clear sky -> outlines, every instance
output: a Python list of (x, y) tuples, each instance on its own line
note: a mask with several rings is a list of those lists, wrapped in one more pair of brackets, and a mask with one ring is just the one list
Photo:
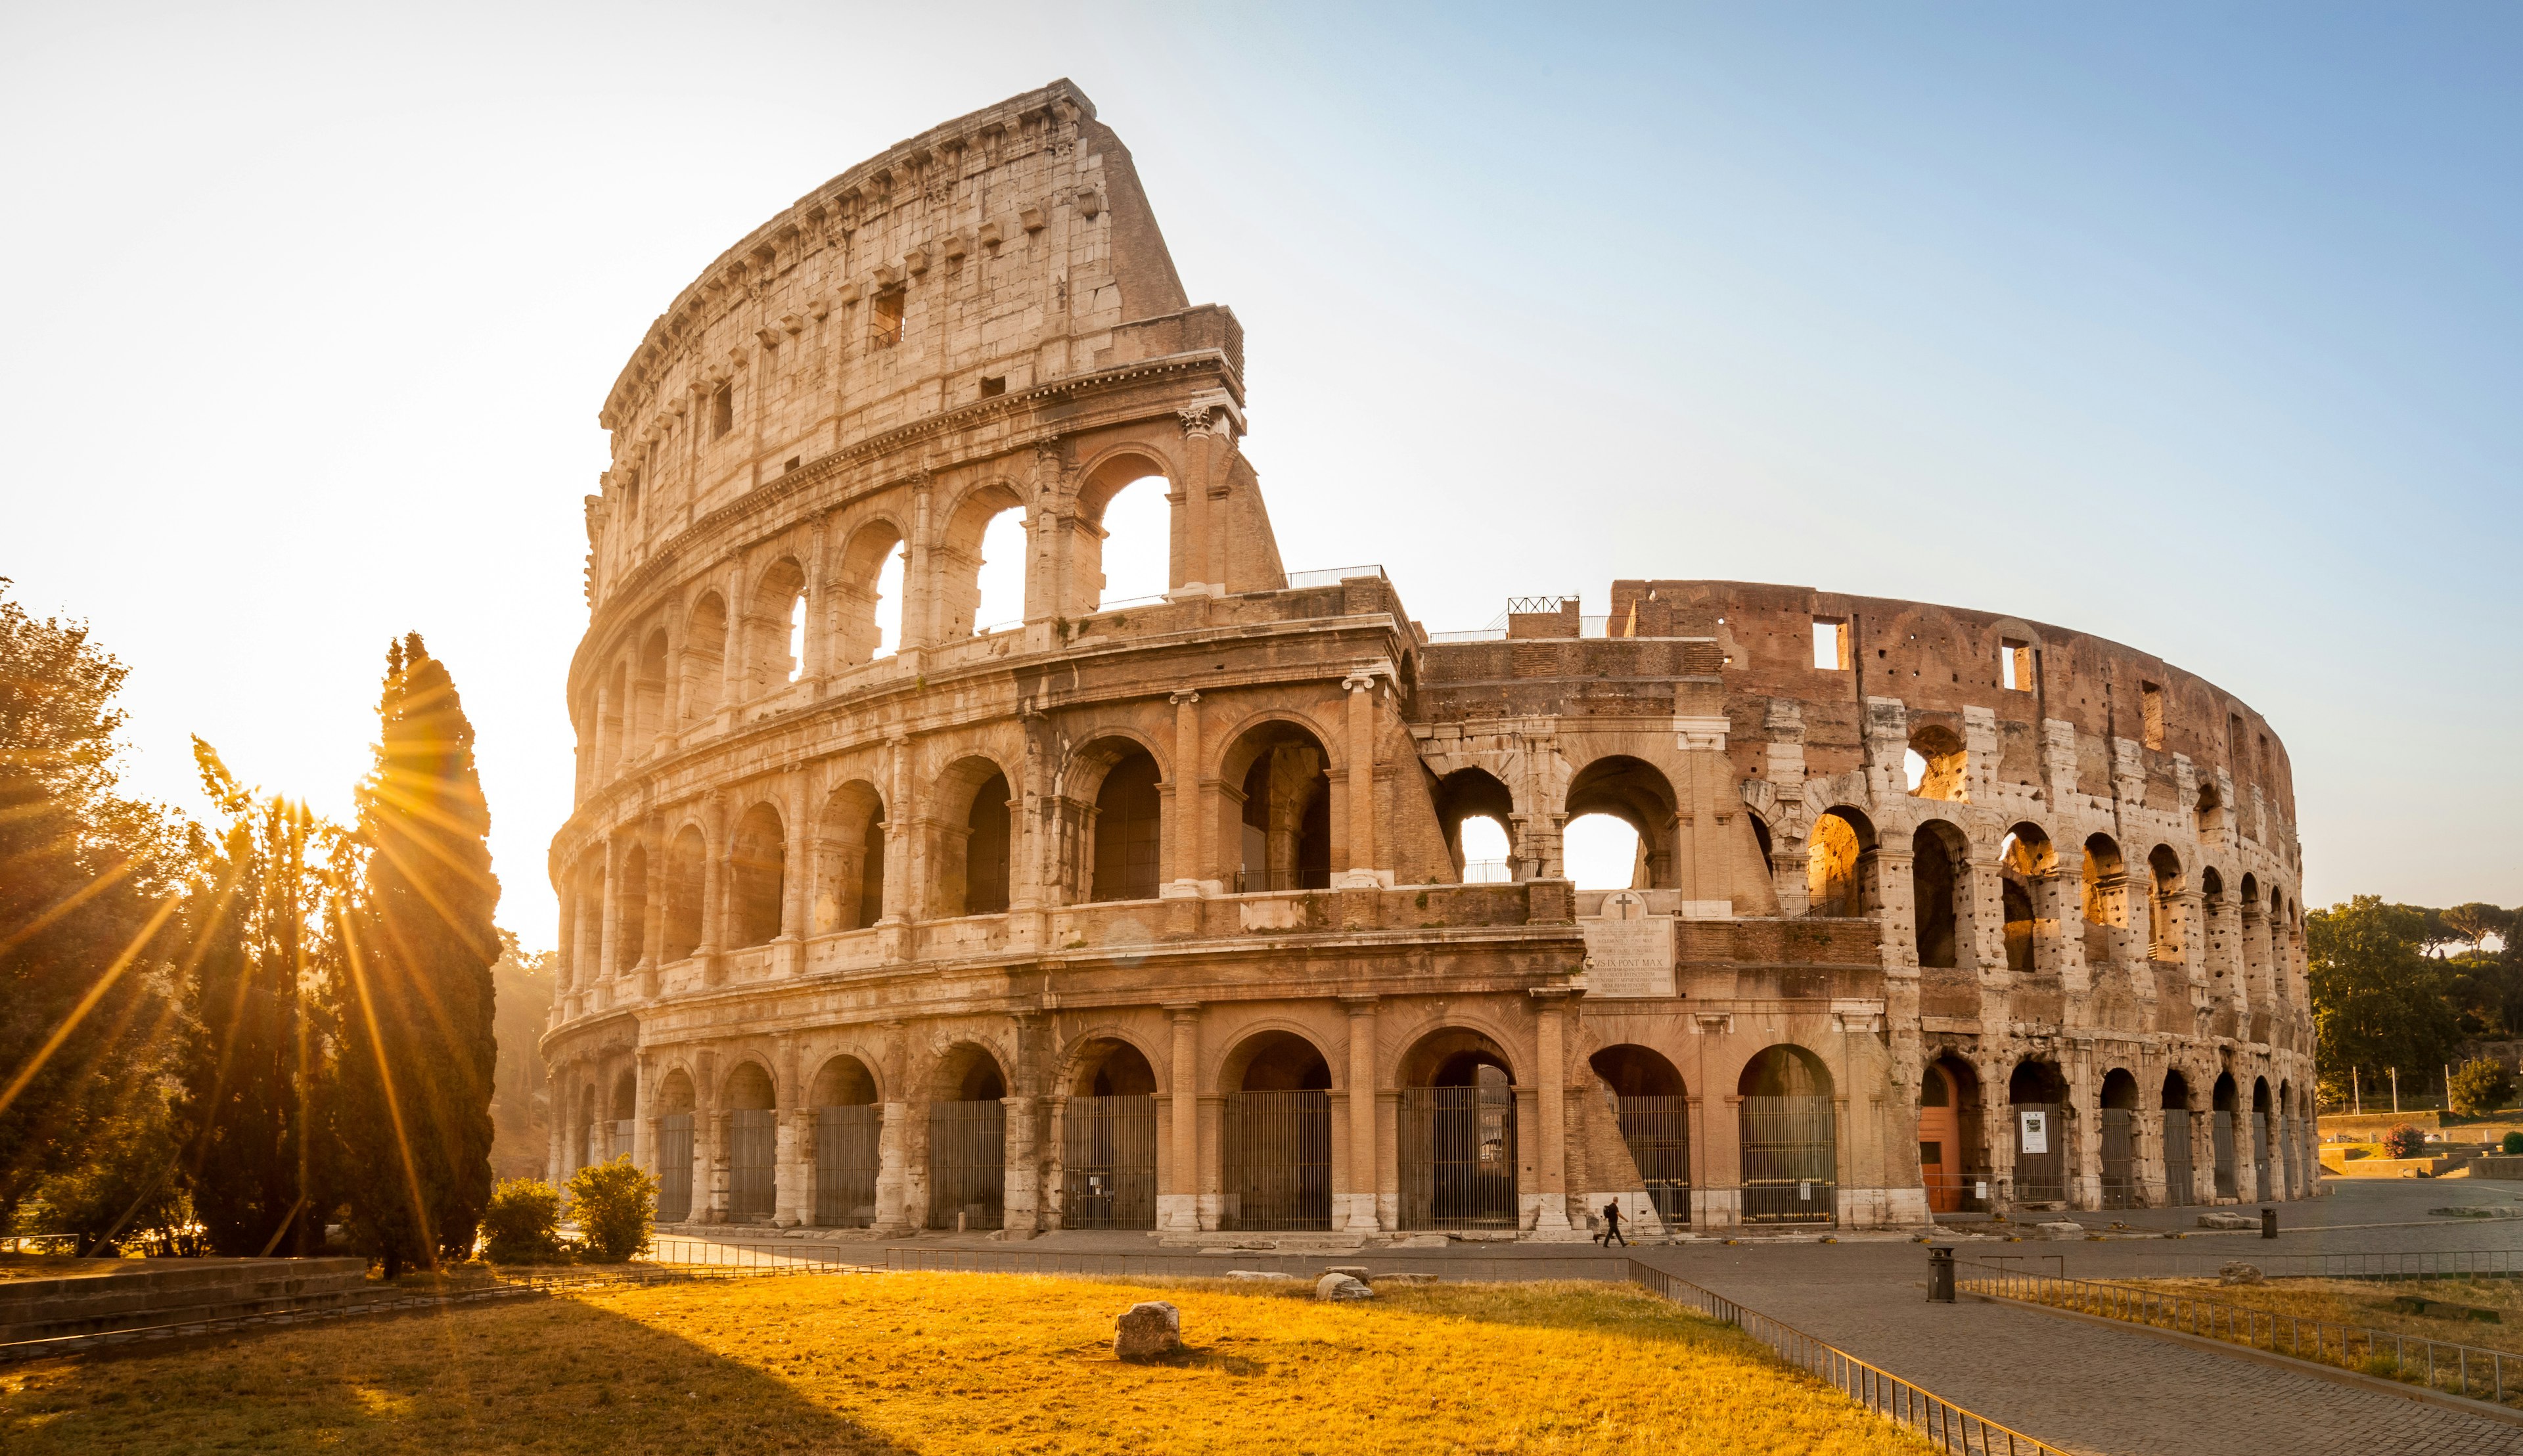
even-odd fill
[(2523, 13), (2510, 6), (1759, 6), (1584, 9), (810, 5), (49, 6), (0, 5), (0, 269), (19, 291), (0, 340), (10, 461), (0, 480), (0, 569), (31, 610), (82, 616), (130, 666), (134, 785), (192, 805), (186, 734), (209, 737), (246, 777), (341, 813), (365, 762), (385, 643), (414, 628), (451, 666), (477, 725), (507, 923), (535, 947), (554, 940), (544, 846), (568, 808), (572, 754), (561, 682), (584, 621), (582, 505), (605, 460), (596, 407), (647, 324), (717, 253), (828, 176), (942, 119), (1067, 74), (1130, 145), (1192, 298), (1231, 305), (1248, 328), (1250, 441), (1291, 568), (1381, 561), (1432, 630), (1484, 625), (1509, 593), (1604, 592), (1616, 575), (1761, 579), (2003, 610), (2118, 638), (2203, 674), (2266, 713), (2293, 755), (2311, 905), (2365, 891), (2421, 902), (2523, 902), (2517, 448), (2523, 407)]

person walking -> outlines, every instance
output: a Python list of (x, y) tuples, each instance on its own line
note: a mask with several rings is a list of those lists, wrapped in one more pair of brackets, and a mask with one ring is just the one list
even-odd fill
[(1616, 1239), (1624, 1247), (1629, 1246), (1629, 1241), (1621, 1234), (1620, 1227), (1621, 1214), (1618, 1200), (1607, 1201), (1602, 1210), (1604, 1229), (1595, 1242), (1608, 1248)]

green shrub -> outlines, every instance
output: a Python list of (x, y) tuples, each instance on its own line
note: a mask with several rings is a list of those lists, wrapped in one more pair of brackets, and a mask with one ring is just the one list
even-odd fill
[(2384, 1134), (2381, 1140), (2386, 1155), (2393, 1158), (2406, 1158), (2418, 1156), (2424, 1148), (2425, 1140), (2423, 1131), (2415, 1125), (2404, 1123), (2393, 1127)]
[(582, 1167), (569, 1179), (568, 1191), (581, 1231), (582, 1252), (588, 1259), (603, 1262), (622, 1262), (650, 1249), (656, 1180), (623, 1155), (605, 1162)]
[(2452, 1072), (2447, 1086), (2449, 1102), (2453, 1111), (2464, 1116), (2485, 1116), (2505, 1104), (2515, 1091), (2514, 1073), (2502, 1063), (2483, 1057), (2467, 1061)]
[(513, 1179), (497, 1183), (483, 1216), (484, 1256), (495, 1264), (529, 1264), (566, 1261), (568, 1253), (557, 1233), (561, 1210), (561, 1192), (541, 1179)]
[(2523, 1155), (2523, 1131), (2508, 1131), (2500, 1140), (2499, 1151), (2504, 1155)]

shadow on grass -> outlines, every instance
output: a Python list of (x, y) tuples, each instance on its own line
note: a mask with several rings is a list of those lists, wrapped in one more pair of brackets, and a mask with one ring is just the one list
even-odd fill
[[(1374, 1301), (1351, 1307), (1511, 1327), (1554, 1329), (1640, 1340), (1715, 1346), (1765, 1359), (1774, 1357), (1769, 1347), (1731, 1325), (1708, 1318), (1627, 1281), (1549, 1281), (1500, 1283), (1466, 1282), (1421, 1286), (1378, 1285)], [(1244, 1296), (1316, 1302), (1309, 1284), (1149, 1279), (1121, 1281), (1156, 1288), (1194, 1288)]]
[(13, 1453), (229, 1449), (262, 1452), (395, 1450), (586, 1452), (802, 1451), (907, 1456), (914, 1450), (809, 1400), (780, 1376), (809, 1376), (805, 1355), (766, 1350), (760, 1367), (717, 1355), (670, 1332), (567, 1298), (356, 1319), (225, 1337), (170, 1351), (59, 1359), (0, 1372), (0, 1448)]
[(1211, 1348), (1185, 1346), (1167, 1353), (1126, 1363), (1163, 1367), (1181, 1370), (1208, 1370), (1233, 1377), (1246, 1378), (1268, 1374), (1268, 1366), (1251, 1358)]

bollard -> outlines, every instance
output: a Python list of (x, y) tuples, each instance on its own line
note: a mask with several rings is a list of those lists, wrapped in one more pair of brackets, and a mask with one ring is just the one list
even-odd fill
[(2261, 1237), (2266, 1240), (2275, 1240), (2278, 1236), (2277, 1210), (2272, 1206), (2264, 1206), (2261, 1211)]
[(1950, 1246), (1934, 1246), (1929, 1247), (1930, 1261), (1930, 1275), (1928, 1297), (1930, 1302), (1956, 1302), (1954, 1249)]

